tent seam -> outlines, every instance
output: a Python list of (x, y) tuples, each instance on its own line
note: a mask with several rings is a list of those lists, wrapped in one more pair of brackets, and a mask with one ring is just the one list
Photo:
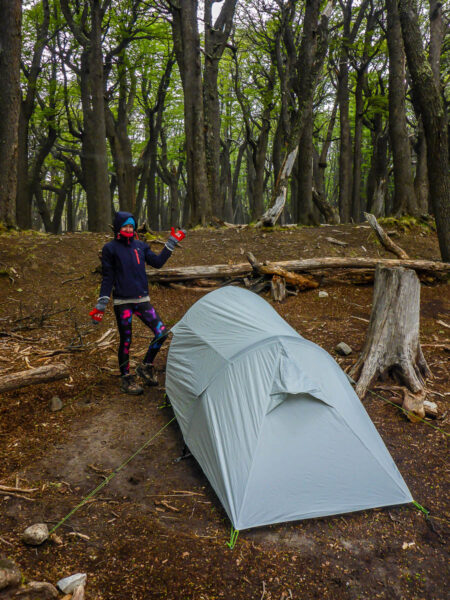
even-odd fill
[[(265, 413), (263, 418), (262, 418), (257, 441), (253, 455), (252, 460), (248, 474), (247, 480), (244, 491), (237, 519), (239, 521), (241, 517), (241, 513), (247, 496), (250, 477), (252, 473), (255, 462), (255, 457), (257, 453), (262, 435), (263, 423), (266, 415)], [(276, 374), (276, 370), (279, 365), (281, 357), (281, 352), (277, 358), (277, 362), (275, 367), (273, 371), (271, 384), (269, 389), (272, 389), (274, 381)], [(286, 352), (282, 344), (280, 346), (283, 352)]]

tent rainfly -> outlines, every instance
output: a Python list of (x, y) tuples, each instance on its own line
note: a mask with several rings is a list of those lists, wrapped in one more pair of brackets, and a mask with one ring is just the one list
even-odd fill
[(241, 530), (262, 525), (324, 516), (412, 502), (411, 494), (382, 440), (343, 371), (326, 351), (301, 336), (264, 300), (252, 292), (229, 286), (207, 294), (193, 305), (172, 330), (174, 335), (169, 350), (166, 373), (166, 390), (187, 445), (205, 473), (226, 511), (235, 529)]

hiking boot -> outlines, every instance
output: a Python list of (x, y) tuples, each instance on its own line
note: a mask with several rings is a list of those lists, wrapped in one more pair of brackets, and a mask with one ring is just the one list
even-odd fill
[(143, 363), (136, 367), (136, 372), (141, 378), (146, 386), (158, 386), (158, 381), (155, 374), (154, 375), (154, 370), (153, 365)]
[(143, 388), (136, 382), (135, 378), (131, 375), (125, 375), (121, 377), (121, 389), (126, 393), (132, 395), (139, 395), (143, 393)]

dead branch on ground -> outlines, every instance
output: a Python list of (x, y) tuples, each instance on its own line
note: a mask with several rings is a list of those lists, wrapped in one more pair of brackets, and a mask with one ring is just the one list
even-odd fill
[(4, 392), (9, 391), (23, 387), (40, 383), (54, 381), (67, 378), (70, 376), (69, 370), (67, 366), (63, 364), (54, 364), (2, 376), (0, 376), (0, 392)]

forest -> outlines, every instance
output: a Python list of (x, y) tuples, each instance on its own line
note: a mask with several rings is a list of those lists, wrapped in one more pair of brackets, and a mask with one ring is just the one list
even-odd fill
[[(155, 0), (18, 0), (3, 2), (0, 106), (3, 116), (0, 137), (5, 141), (0, 158), (0, 220), (7, 226), (48, 231), (107, 231), (115, 209), (131, 211), (152, 230), (220, 223), (268, 223), (261, 218), (285, 185), (280, 224), (359, 223), (365, 210), (377, 216), (434, 214), (443, 260), (450, 259), (450, 238), (447, 108), (450, 99), (448, 13), (439, 0), (417, 3), (413, 0), (331, 0), (327, 4), (318, 0), (175, 1)], [(287, 177), (283, 169), (290, 154), (292, 158)]]

